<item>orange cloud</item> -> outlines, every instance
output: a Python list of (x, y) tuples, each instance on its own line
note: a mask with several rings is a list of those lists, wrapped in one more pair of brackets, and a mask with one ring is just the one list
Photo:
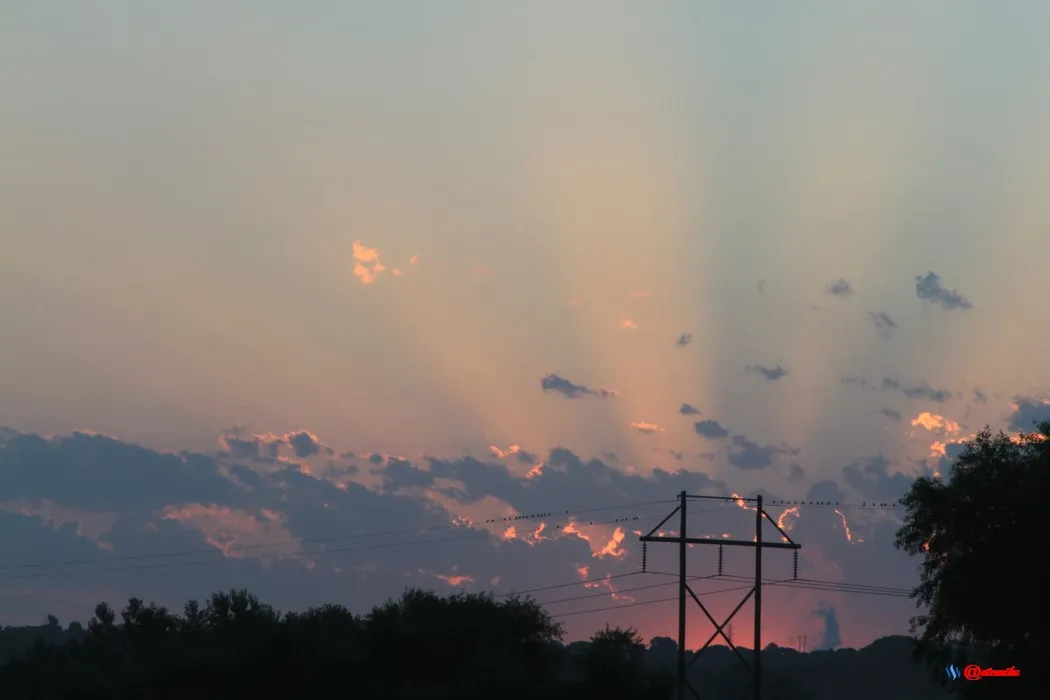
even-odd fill
[(757, 506), (749, 506), (745, 500), (738, 494), (734, 492), (732, 495), (735, 504), (742, 509), (747, 510), (753, 511), (757, 511)]
[(353, 243), (353, 257), (355, 261), (354, 275), (360, 278), (363, 284), (367, 285), (374, 282), (379, 273), (386, 269), (379, 260), (379, 253), (377, 249), (367, 247), (359, 241), (355, 240)]
[(623, 541), (625, 537), (624, 531), (618, 526), (614, 531), (611, 538), (603, 548), (597, 552), (593, 554), (594, 557), (599, 558), (609, 557), (622, 558), (626, 555), (626, 551), (619, 546)]
[(798, 506), (787, 509), (781, 513), (777, 520), (777, 525), (786, 532), (790, 532), (793, 523), (787, 521), (788, 516), (795, 516), (796, 518), (801, 514)]
[(427, 573), (437, 579), (443, 581), (452, 587), (460, 587), (466, 584), (474, 584), (473, 576), (457, 574), (458, 567), (453, 565), (451, 574), (447, 575), (420, 570), (420, 573)]
[(419, 254), (414, 254), (409, 260), (409, 264), (412, 265), (417, 265), (421, 259), (421, 255)]
[(847, 541), (851, 544), (861, 543), (864, 541), (859, 538), (854, 538), (853, 534), (843, 513), (837, 509), (833, 511), (840, 517)]
[(656, 424), (646, 422), (633, 422), (629, 424), (629, 426), (643, 433), (649, 434), (659, 432), (663, 432), (663, 428)]
[(490, 444), (489, 449), (491, 454), (499, 459), (503, 459), (518, 454), (523, 449), (518, 445), (510, 445), (505, 452), (498, 447)]
[(638, 326), (633, 320), (629, 319), (625, 319), (620, 322), (620, 327), (625, 329), (629, 329), (633, 330), (638, 328)]
[(569, 522), (562, 530), (563, 533), (569, 535), (574, 535), (579, 538), (590, 543), (590, 537), (581, 532), (575, 522)]
[(611, 578), (611, 573), (599, 582), (595, 582), (584, 584), (588, 587), (603, 587), (609, 590), (610, 596), (613, 600), (625, 602), (633, 602), (634, 598), (628, 595), (619, 593), (617, 589), (613, 584)]
[(531, 545), (533, 545), (548, 538), (542, 535), (547, 526), (545, 522), (541, 521), (533, 532), (525, 536), (525, 541)]
[(961, 432), (961, 427), (957, 422), (949, 420), (942, 416), (926, 411), (918, 414), (911, 422), (912, 427), (922, 427), (928, 431), (940, 430), (949, 435), (954, 435)]

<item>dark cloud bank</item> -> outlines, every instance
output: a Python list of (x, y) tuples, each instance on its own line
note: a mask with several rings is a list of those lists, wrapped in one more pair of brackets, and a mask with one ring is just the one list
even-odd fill
[[(615, 454), (592, 460), (559, 446), (524, 463), (520, 451), (498, 457), (406, 457), (334, 450), (309, 431), (257, 435), (234, 429), (221, 434), (222, 448), (214, 453), (164, 452), (102, 435), (83, 433), (49, 437), (0, 428), (0, 596), (0, 621), (7, 625), (39, 622), (51, 611), (65, 619), (85, 619), (99, 599), (119, 602), (134, 594), (172, 605), (219, 589), (246, 586), (287, 610), (333, 600), (361, 610), (416, 584), (440, 590), (521, 590), (576, 580), (578, 567), (587, 567), (590, 577), (640, 570), (640, 552), (634, 533), (653, 526), (668, 512), (678, 491), (729, 497), (735, 487), (704, 472), (716, 469), (727, 475), (761, 472), (767, 478), (766, 498), (832, 501), (896, 501), (908, 487), (916, 468), (879, 455), (842, 467), (834, 478), (807, 485), (796, 447), (762, 444), (709, 421), (696, 422), (698, 435), (711, 434), (719, 449), (696, 457), (676, 451), (683, 469), (632, 473), (613, 465)], [(904, 586), (914, 584), (914, 564), (892, 549), (895, 524), (889, 514), (845, 512), (856, 541), (847, 541), (839, 515), (827, 509), (810, 509), (797, 518), (791, 531), (804, 545), (800, 571), (814, 577)], [(691, 519), (691, 535), (747, 534), (754, 520), (730, 500)], [(1009, 425), (1028, 429), (1036, 418), (1050, 417), (1050, 407), (1034, 398), (1018, 398)], [(839, 623), (865, 615), (871, 606), (897, 603), (865, 600), (836, 602)], [(951, 443), (942, 462), (919, 471), (945, 470), (962, 447)], [(904, 630), (912, 604), (905, 600), (891, 615)], [(618, 526), (625, 537), (605, 555), (597, 556)], [(645, 623), (647, 615), (624, 612), (612, 622)], [(579, 616), (579, 633), (591, 633), (598, 618)], [(486, 525), (482, 518), (547, 515)], [(577, 522), (595, 542), (565, 530), (569, 521)], [(800, 626), (816, 601), (798, 612)], [(505, 539), (505, 528), (513, 526), (517, 537)]]

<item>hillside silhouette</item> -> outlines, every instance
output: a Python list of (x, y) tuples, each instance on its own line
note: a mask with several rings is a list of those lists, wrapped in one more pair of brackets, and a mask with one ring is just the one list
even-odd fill
[[(54, 617), (37, 627), (8, 627), (0, 632), (0, 685), (4, 698), (218, 698), (245, 691), (261, 697), (351, 697), (385, 700), (505, 698), (512, 699), (656, 700), (672, 697), (676, 646), (672, 639), (657, 637), (647, 645), (632, 629), (604, 628), (587, 641), (561, 644), (561, 628), (531, 598), (498, 599), (478, 593), (443, 596), (416, 588), (364, 615), (356, 615), (340, 605), (326, 605), (300, 613), (280, 613), (245, 590), (217, 593), (202, 605), (190, 600), (180, 614), (133, 598), (121, 612), (101, 603), (86, 628), (75, 622), (64, 629)], [(912, 658), (916, 641), (905, 637), (882, 638), (866, 648), (805, 653), (771, 646), (764, 652), (767, 700), (821, 700), (833, 698), (923, 700), (948, 697), (942, 687)], [(712, 647), (693, 665), (691, 682), (709, 698), (748, 697), (750, 679), (732, 652), (725, 647)]]

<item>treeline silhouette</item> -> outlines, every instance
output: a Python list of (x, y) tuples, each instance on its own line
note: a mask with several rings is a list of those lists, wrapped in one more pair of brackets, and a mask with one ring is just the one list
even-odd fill
[[(85, 628), (74, 622), (65, 630), (53, 616), (40, 627), (7, 627), (0, 635), (0, 689), (3, 699), (216, 698), (247, 692), (262, 697), (358, 698), (368, 700), (465, 700), (503, 698), (510, 700), (662, 700), (672, 698), (677, 647), (672, 639), (657, 636), (647, 647), (633, 629), (604, 628), (587, 641), (561, 645), (561, 627), (531, 598), (497, 599), (487, 594), (459, 594), (443, 597), (428, 591), (414, 589), (360, 617), (340, 605), (326, 605), (300, 613), (280, 613), (245, 590), (216, 593), (203, 606), (191, 600), (180, 614), (135, 598), (119, 613), (103, 602)], [(858, 651), (851, 649), (804, 654), (770, 645), (763, 654), (766, 700), (821, 700), (832, 698), (922, 700), (944, 697), (944, 691), (911, 658), (916, 641), (905, 637), (889, 637)], [(708, 698), (750, 697), (750, 677), (731, 650), (719, 645), (705, 652), (691, 670), (692, 683)]]

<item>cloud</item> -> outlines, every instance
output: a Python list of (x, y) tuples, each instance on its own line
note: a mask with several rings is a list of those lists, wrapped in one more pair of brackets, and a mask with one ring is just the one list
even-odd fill
[(926, 300), (939, 305), (948, 310), (960, 309), (967, 310), (972, 308), (972, 303), (955, 289), (949, 290), (942, 286), (940, 277), (931, 271), (923, 275), (916, 276), (916, 294), (919, 299)]
[(744, 469), (762, 469), (771, 465), (775, 456), (779, 454), (796, 454), (799, 450), (784, 446), (760, 445), (742, 435), (734, 435), (727, 450), (729, 464)]
[(495, 446), (490, 446), (489, 450), (492, 455), (500, 459), (515, 458), (518, 462), (531, 465), (538, 461), (538, 457), (533, 453), (524, 450), (518, 445), (510, 445), (505, 451)]
[(986, 394), (979, 389), (975, 388), (973, 391), (973, 399), (976, 403), (983, 404), (987, 402), (988, 398)]
[(731, 433), (727, 429), (720, 425), (717, 421), (708, 419), (708, 420), (699, 421), (694, 423), (694, 429), (697, 434), (708, 439), (718, 439), (726, 437)]
[(924, 382), (923, 383), (903, 388), (902, 391), (907, 398), (914, 399), (926, 399), (941, 403), (945, 402), (951, 398), (952, 392), (947, 390), (934, 388)]
[(778, 381), (788, 374), (789, 372), (780, 365), (779, 364), (772, 368), (768, 368), (760, 365), (747, 365), (748, 372), (749, 371), (760, 374), (768, 380), (773, 381)]
[(295, 457), (302, 459), (319, 455), (334, 456), (334, 451), (307, 430), (292, 431), (281, 435), (269, 433), (247, 435), (243, 427), (235, 427), (220, 432), (219, 443), (222, 449), (239, 458), (277, 462), (282, 460), (282, 450), (287, 446)]
[(868, 320), (884, 337), (888, 337), (897, 326), (897, 323), (892, 320), (886, 313), (869, 311), (867, 316)]
[(915, 418), (911, 420), (912, 427), (921, 427), (930, 432), (937, 432), (946, 435), (956, 435), (961, 432), (961, 426), (956, 422), (934, 413), (926, 411), (917, 414)]
[(824, 650), (830, 650), (835, 649), (841, 646), (842, 642), (837, 614), (835, 606), (822, 602), (812, 614), (822, 620), (823, 624), (823, 628), (820, 639), (815, 649)]
[(804, 500), (838, 504), (845, 500), (845, 494), (835, 481), (829, 479), (813, 484), (808, 491)]
[[(636, 537), (668, 515), (678, 492), (730, 497), (730, 487), (690, 462), (723, 471), (727, 452), (682, 456), (675, 470), (616, 468), (608, 450), (596, 460), (557, 446), (529, 465), (516, 445), (483, 451), (483, 458), (426, 456), (407, 458), (370, 450), (368, 444), (324, 450), (312, 448), (325, 442), (311, 430), (277, 433), (240, 430), (241, 451), (166, 453), (101, 435), (40, 436), (0, 430), (0, 561), (0, 614), (6, 625), (34, 622), (53, 612), (63, 619), (85, 619), (99, 599), (118, 604), (135, 594), (171, 607), (214, 590), (245, 586), (278, 608), (296, 610), (336, 599), (362, 613), (408, 586), (509, 592), (575, 581), (579, 566), (604, 583), (537, 596), (540, 603), (600, 591), (606, 598), (575, 605), (550, 604), (553, 615), (627, 600), (611, 576), (639, 571), (641, 550)], [(806, 546), (800, 557), (800, 576), (910, 584), (914, 566), (892, 549), (892, 533), (860, 518), (850, 524), (855, 545), (846, 542), (838, 515), (812, 508), (793, 521), (792, 535)], [(750, 537), (754, 519), (730, 501), (712, 504), (694, 523), (697, 535)], [(610, 612), (648, 636), (661, 633), (668, 622), (645, 609)], [(583, 616), (566, 618), (570, 640), (589, 636), (604, 620)], [(778, 474), (790, 488), (805, 489), (806, 474), (799, 465), (783, 464)], [(738, 461), (749, 452), (790, 453), (791, 448), (762, 446), (735, 438)], [(824, 592), (793, 592), (792, 605), (807, 612)], [(45, 559), (50, 562), (97, 561), (94, 566), (24, 568)], [(871, 607), (872, 601), (854, 596), (849, 620)], [(832, 481), (809, 488), (810, 494), (834, 494), (839, 488)], [(879, 607), (878, 631), (887, 630), (885, 610)], [(904, 628), (910, 610), (902, 606), (899, 627)], [(308, 447), (296, 457), (293, 439)], [(887, 564), (903, 578), (887, 579)]]
[(353, 274), (359, 278), (363, 284), (368, 285), (373, 283), (379, 274), (386, 269), (379, 259), (379, 253), (377, 249), (367, 247), (356, 239), (353, 243), (353, 257), (355, 264)]
[(702, 413), (700, 411), (690, 404), (684, 402), (679, 409), (679, 413), (682, 415), (699, 415)]
[(898, 422), (902, 420), (902, 415), (899, 411), (892, 409), (888, 408), (884, 408), (879, 412), (883, 415), (893, 420)]
[(409, 461), (400, 459), (386, 460), (382, 467), (375, 469), (370, 473), (381, 476), (384, 492), (395, 492), (401, 489), (426, 488), (431, 487), (435, 482), (434, 476), (428, 471), (422, 470)]
[(271, 549), (274, 559), (262, 561), (272, 562), (282, 556), (297, 555), (303, 551), (301, 545), (283, 523), (283, 515), (274, 511), (263, 509), (257, 513), (218, 505), (195, 503), (169, 505), (160, 511), (160, 519), (175, 521), (186, 527), (200, 532), (206, 542), (222, 552), (228, 558), (241, 559), (250, 555), (254, 549), (272, 542), (288, 543), (276, 550)]
[(1013, 411), (1009, 418), (1009, 427), (1016, 431), (1032, 431), (1037, 423), (1050, 420), (1050, 400), (1030, 397), (1015, 397), (1012, 403)]
[(842, 298), (848, 297), (854, 294), (855, 292), (848, 281), (842, 278), (841, 278), (829, 284), (827, 288), (828, 293), (834, 296)]
[(309, 432), (304, 430), (300, 430), (285, 435), (284, 439), (293, 449), (296, 456), (300, 458), (305, 458), (316, 455), (323, 454), (331, 455), (334, 454), (333, 450), (322, 443), (316, 436)]
[[(940, 403), (948, 401), (953, 395), (951, 391), (932, 387), (925, 382), (905, 386), (899, 380), (889, 377), (882, 377), (881, 389), (900, 392), (910, 399), (924, 399)], [(869, 386), (866, 381), (860, 380), (860, 386)], [(849, 384), (858, 382), (845, 382)]]
[(630, 319), (625, 319), (620, 322), (620, 327), (624, 329), (633, 330), (638, 329), (638, 324)]
[[(892, 503), (903, 497), (914, 479), (914, 474), (907, 474), (899, 470), (889, 471), (893, 465), (884, 455), (879, 454), (867, 459), (858, 461), (843, 468), (842, 472), (845, 482), (854, 489), (866, 500)], [(932, 475), (932, 469), (925, 472)]]
[(643, 422), (631, 422), (628, 426), (644, 434), (651, 434), (661, 432), (664, 430), (659, 425), (642, 421)]
[(606, 398), (618, 396), (618, 391), (602, 388), (592, 389), (584, 385), (574, 383), (569, 380), (552, 373), (542, 378), (541, 383), (541, 387), (544, 392), (554, 392), (559, 393), (569, 398), (578, 398), (582, 396), (593, 396), (601, 398)]
[(682, 333), (676, 341), (675, 345), (681, 347), (689, 345), (692, 341), (693, 336), (692, 333)]
[[(248, 500), (242, 490), (224, 476), (214, 460), (190, 453), (172, 454), (157, 452), (135, 444), (125, 443), (108, 436), (76, 432), (70, 435), (49, 438), (38, 435), (17, 433), (0, 439), (0, 501), (50, 499), (65, 507), (96, 512), (120, 512), (128, 509), (151, 510), (179, 501), (199, 502), (220, 500), (232, 506), (242, 505)], [(130, 503), (127, 494), (136, 494)]]
[(415, 265), (416, 265), (420, 262), (421, 256), (420, 254), (414, 254), (409, 260), (409, 264), (414, 266)]

